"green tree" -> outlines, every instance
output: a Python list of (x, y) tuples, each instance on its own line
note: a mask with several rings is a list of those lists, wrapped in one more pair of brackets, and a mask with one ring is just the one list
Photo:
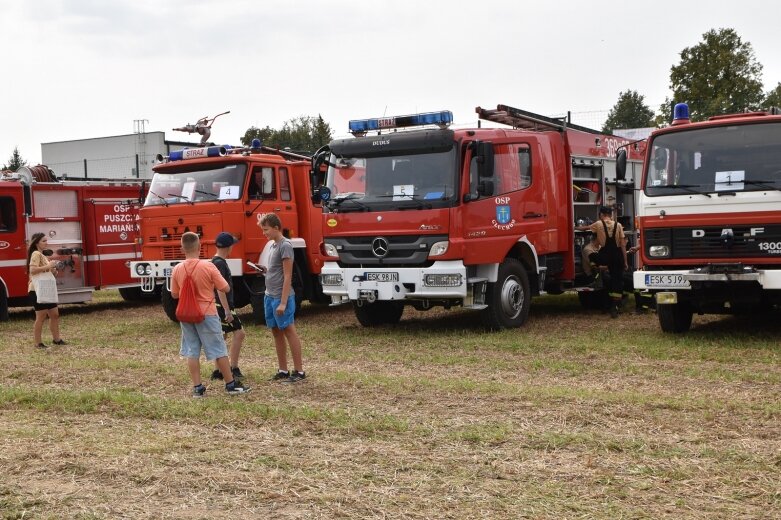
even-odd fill
[(8, 163), (3, 165), (2, 170), (6, 170), (17, 171), (21, 167), (27, 165), (27, 161), (23, 159), (19, 152), (18, 147), (15, 147), (9, 159)]
[(654, 114), (652, 110), (645, 104), (643, 95), (641, 95), (636, 91), (628, 90), (619, 94), (619, 99), (610, 111), (602, 129), (602, 133), (611, 133), (616, 129), (643, 128), (652, 126)]
[(762, 104), (762, 108), (767, 109), (774, 107), (781, 108), (781, 82), (779, 82), (775, 88), (766, 93), (765, 99)]
[(259, 138), (265, 146), (283, 149), (287, 148), (302, 153), (312, 153), (332, 140), (332, 131), (330, 125), (324, 121), (320, 114), (316, 117), (308, 116), (301, 116), (289, 120), (284, 123), (281, 129), (277, 130), (273, 129), (268, 126), (264, 128), (250, 127), (240, 140), (245, 146), (249, 146), (254, 138)]
[(691, 121), (700, 121), (719, 114), (740, 112), (746, 109), (757, 109), (764, 98), (760, 78), (763, 66), (755, 59), (753, 48), (749, 42), (744, 42), (732, 28), (723, 28), (717, 30), (713, 29), (703, 34), (703, 41), (695, 46), (685, 48), (680, 54), (680, 63), (671, 67), (670, 85), (675, 103), (684, 102), (689, 104)]

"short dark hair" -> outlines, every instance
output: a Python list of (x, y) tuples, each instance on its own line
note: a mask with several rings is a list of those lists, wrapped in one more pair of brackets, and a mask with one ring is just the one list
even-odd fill
[(612, 207), (606, 206), (600, 206), (599, 211), (600, 214), (607, 215), (612, 215), (613, 211)]
[(262, 217), (261, 222), (261, 226), (265, 225), (271, 227), (281, 229), (282, 225), (280, 218), (274, 213), (268, 213)]
[(181, 237), (181, 243), (182, 249), (186, 252), (194, 252), (199, 250), (200, 246), (200, 239), (199, 235), (193, 232), (185, 232)]

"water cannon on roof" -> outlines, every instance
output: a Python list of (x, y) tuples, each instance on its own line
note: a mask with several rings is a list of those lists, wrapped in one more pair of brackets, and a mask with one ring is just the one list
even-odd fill
[(230, 113), (230, 111), (227, 111), (210, 118), (206, 116), (200, 119), (194, 124), (188, 124), (182, 127), (173, 129), (174, 131), (178, 131), (190, 133), (196, 133), (202, 136), (199, 145), (205, 145), (210, 137), (212, 124), (217, 117)]

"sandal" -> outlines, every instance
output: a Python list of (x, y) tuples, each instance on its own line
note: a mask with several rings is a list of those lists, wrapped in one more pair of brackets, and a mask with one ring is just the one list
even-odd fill
[(66, 345), (67, 343), (62, 339), (58, 340), (53, 340), (52, 343), (56, 345)]

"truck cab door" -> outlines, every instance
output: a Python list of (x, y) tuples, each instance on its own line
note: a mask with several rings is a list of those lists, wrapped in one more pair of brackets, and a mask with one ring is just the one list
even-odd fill
[(266, 242), (259, 225), (263, 216), (269, 213), (274, 213), (280, 218), (285, 236), (294, 237), (299, 236), (299, 230), (296, 206), (291, 186), (290, 172), (288, 166), (253, 166), (249, 186), (249, 196), (250, 204), (258, 208), (247, 222), (246, 237), (247, 235), (246, 253), (250, 261), (256, 262)]
[(463, 237), (470, 242), (480, 240), (480, 247), (468, 247), (466, 251), (466, 263), (484, 263), (496, 260), (484, 258), (486, 251), (493, 251), (492, 256), (496, 256), (496, 250), (505, 254), (517, 240), (525, 236), (536, 248), (546, 242), (548, 215), (546, 199), (546, 184), (542, 174), (541, 160), (536, 152), (537, 142), (532, 136), (522, 141), (499, 141), (493, 143), (493, 171), (480, 173), (481, 167), (476, 149), (467, 154), (465, 165), (468, 169), (468, 183), (474, 191), (468, 196), (464, 206)]
[(15, 297), (27, 295), (28, 278), (26, 272), (26, 251), (23, 188), (21, 184), (15, 183), (9, 187), (4, 186), (0, 198), (0, 289), (4, 290), (5, 297)]

